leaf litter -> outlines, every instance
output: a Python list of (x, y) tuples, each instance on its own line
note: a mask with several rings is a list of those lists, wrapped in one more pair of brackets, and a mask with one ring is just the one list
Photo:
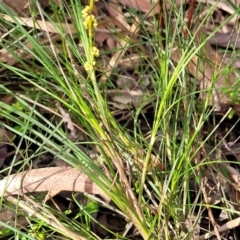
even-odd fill
[[(195, 212), (189, 212), (182, 227), (188, 232), (194, 230), (193, 239), (232, 239), (235, 230), (239, 231), (239, 214), (226, 214), (226, 205), (235, 211), (239, 211), (239, 182), (240, 176), (238, 163), (240, 156), (238, 121), (240, 111), (238, 79), (239, 58), (229, 58), (225, 51), (230, 51), (230, 55), (240, 48), (238, 35), (239, 29), (235, 24), (240, 20), (235, 16), (231, 19), (212, 36), (211, 32), (230, 16), (234, 13), (234, 9), (225, 1), (204, 1), (198, 0), (196, 4), (205, 10), (199, 15), (202, 20), (208, 13), (206, 9), (210, 6), (214, 7), (213, 23), (209, 15), (204, 26), (199, 27), (193, 20), (195, 26), (190, 33), (194, 37), (193, 46), (201, 50), (193, 55), (189, 61), (188, 68), (189, 73), (193, 76), (200, 91), (199, 100), (207, 100), (209, 96), (208, 89), (212, 89), (209, 104), (215, 110), (217, 125), (211, 118), (204, 128), (203, 135), (205, 139), (212, 130), (216, 128), (215, 136), (214, 145), (203, 142), (202, 146), (195, 152), (196, 156), (194, 160), (196, 165), (212, 159), (219, 160), (204, 167), (198, 167), (196, 179), (190, 179), (191, 199), (213, 207), (203, 207), (200, 219)], [(147, 140), (151, 128), (154, 109), (150, 103), (157, 100), (148, 97), (155, 91), (149, 78), (153, 71), (147, 64), (150, 58), (154, 57), (151, 47), (146, 44), (136, 44), (143, 41), (139, 25), (143, 25), (147, 29), (152, 29), (151, 22), (161, 9), (158, 2), (128, 0), (113, 0), (109, 3), (100, 2), (94, 12), (101, 20), (96, 32), (95, 42), (99, 48), (109, 53), (102, 56), (99, 65), (99, 83), (107, 84), (111, 77), (113, 83), (111, 88), (106, 91), (108, 102), (114, 116), (124, 124), (129, 121), (128, 127), (131, 131), (131, 113), (143, 103), (142, 116), (152, 116), (140, 121), (141, 130), (145, 135)], [(30, 169), (24, 172), (7, 176), (0, 182), (1, 190), (6, 190), (1, 195), (10, 195), (17, 193), (24, 195), (29, 192), (64, 191), (76, 191), (99, 195), (108, 203), (109, 199), (104, 192), (91, 182), (88, 177), (72, 168), (65, 166), (57, 166), (38, 168), (38, 164), (33, 164), (37, 169)], [(58, 32), (63, 31), (77, 39), (75, 26), (70, 22), (57, 25), (41, 19), (31, 20), (29, 9), (29, 0), (18, 1), (16, 6), (14, 2), (5, 0), (4, 4), (15, 12), (20, 25), (30, 30), (33, 26), (40, 32), (39, 42), (53, 51), (60, 48), (58, 43), (62, 40)], [(33, 57), (30, 51), (33, 47), (30, 42), (20, 38), (16, 40), (20, 47), (15, 51), (4, 48), (0, 49), (0, 62), (17, 67), (24, 68), (19, 60), (29, 60)], [(0, 165), (3, 169), (8, 167), (13, 155), (18, 156), (16, 160), (21, 161), (21, 152), (15, 148), (17, 138), (5, 128), (1, 128)], [(126, 223), (120, 215), (115, 222), (107, 220), (114, 216), (113, 211), (105, 210), (95, 218), (103, 225), (115, 232), (122, 231)], [(72, 120), (67, 112), (59, 106), (60, 111), (57, 122), (62, 121), (66, 124), (69, 138), (76, 137), (76, 125)], [(152, 158), (156, 160), (153, 165), (161, 170), (168, 167), (159, 163), (158, 156), (162, 133), (159, 131), (159, 136), (155, 143)], [(183, 54), (179, 43), (175, 42), (169, 48), (173, 49), (171, 60), (178, 64), (187, 52)], [(98, 148), (93, 145), (84, 149), (88, 154), (99, 154)], [(64, 179), (67, 175), (60, 173), (62, 169), (71, 173), (65, 181), (66, 185), (51, 176), (55, 176)], [(7, 104), (14, 102), (11, 96), (5, 95), (1, 97), (1, 101)], [(97, 230), (95, 225), (96, 234), (103, 238), (109, 234), (101, 228)], [(126, 14), (126, 10), (131, 9), (141, 12), (141, 20), (140, 15)], [(51, 8), (47, 1), (39, 1), (43, 9)], [(2, 20), (13, 23), (8, 15), (1, 14)], [(134, 70), (140, 68), (145, 68), (145, 75), (140, 75)], [(52, 162), (48, 154), (41, 153), (46, 156), (47, 166)], [(142, 239), (136, 237), (133, 230), (132, 235), (125, 233), (131, 239)], [(9, 32), (2, 35), (1, 42), (11, 35)], [(73, 183), (81, 174), (81, 178), (75, 189)], [(175, 8), (181, 8), (181, 1), (175, 1)], [(203, 38), (208, 37), (210, 32), (210, 36), (206, 44), (202, 46)], [(81, 132), (80, 137), (82, 142), (86, 138), (85, 133)], [(64, 6), (62, 1), (54, 1), (60, 7)], [(3, 64), (0, 72), (7, 72)], [(170, 6), (167, 2), (165, 10), (169, 11)], [(84, 185), (86, 181), (90, 185), (89, 189)], [(230, 120), (229, 114), (233, 109), (233, 115)], [(145, 150), (140, 148), (139, 155)], [(50, 47), (53, 42), (56, 49)], [(198, 198), (200, 192), (204, 198)], [(212, 81), (213, 78), (217, 79), (213, 85)], [(64, 193), (56, 192), (60, 196)], [(218, 207), (220, 211), (213, 211)], [(172, 228), (173, 235), (177, 235)], [(81, 50), (81, 42), (78, 46)], [(219, 159), (225, 159), (222, 163)], [(131, 47), (135, 43), (135, 48)], [(132, 168), (131, 163), (128, 168)], [(178, 138), (182, 136), (174, 136)]]

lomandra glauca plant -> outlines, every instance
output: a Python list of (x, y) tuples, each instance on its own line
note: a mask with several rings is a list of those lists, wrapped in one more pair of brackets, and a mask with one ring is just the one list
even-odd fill
[[(118, 206), (129, 218), (134, 224), (144, 238), (145, 239), (149, 239), (149, 235), (147, 225), (144, 220), (140, 205), (135, 195), (132, 190), (125, 174), (124, 165), (124, 158), (122, 153), (127, 149), (128, 151), (128, 155), (137, 156), (138, 151), (131, 143), (127, 135), (122, 132), (115, 120), (111, 114), (105, 101), (102, 96), (97, 83), (95, 72), (96, 61), (100, 51), (94, 46), (95, 30), (98, 24), (93, 12), (94, 5), (96, 1), (90, 0), (88, 5), (81, 11), (85, 33), (87, 37), (83, 43), (86, 58), (86, 62), (84, 63), (84, 67), (88, 75), (88, 79), (92, 82), (96, 99), (93, 101), (96, 106), (92, 106), (96, 115), (99, 117), (97, 118), (91, 114), (92, 117), (88, 120), (93, 127), (98, 138), (101, 141), (100, 150), (106, 158), (106, 162), (109, 166), (109, 162), (116, 167), (119, 177), (119, 181), (115, 178), (114, 184), (111, 188), (111, 198)], [(122, 144), (117, 144), (116, 140), (117, 141)], [(118, 146), (123, 146), (122, 149)]]

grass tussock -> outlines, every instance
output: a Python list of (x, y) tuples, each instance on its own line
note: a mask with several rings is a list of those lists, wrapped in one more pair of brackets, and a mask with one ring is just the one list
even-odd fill
[(22, 1), (19, 9), (8, 1), (0, 3), (0, 32), (0, 112), (1, 124), (0, 163), (2, 179), (0, 183), (1, 192), (0, 235), (3, 239), (205, 239), (206, 234), (217, 239), (237, 239), (239, 209), (238, 204), (239, 136), (238, 58), (238, 8), (232, 3), (191, 1), (185, 4), (179, 2), (119, 1), (81, 1), (77, 0), (63, 1)]

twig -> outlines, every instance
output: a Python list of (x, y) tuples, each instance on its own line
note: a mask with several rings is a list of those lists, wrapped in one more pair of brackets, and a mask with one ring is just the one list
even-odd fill
[[(226, 223), (225, 224), (218, 228), (218, 232), (221, 233), (234, 228), (240, 225), (240, 217), (238, 218), (237, 218)], [(198, 240), (203, 240), (208, 239), (215, 235), (215, 232), (213, 231), (211, 232), (210, 232), (200, 236)]]
[(211, 223), (212, 223), (214, 230), (213, 234), (216, 235), (217, 239), (220, 240), (221, 240), (221, 236), (220, 236), (218, 228), (216, 223), (212, 212), (211, 207), (207, 206), (209, 205), (209, 203), (205, 187), (203, 182), (203, 178), (201, 181), (201, 188), (203, 195), (205, 201), (207, 205), (206, 207), (208, 211), (208, 215)]

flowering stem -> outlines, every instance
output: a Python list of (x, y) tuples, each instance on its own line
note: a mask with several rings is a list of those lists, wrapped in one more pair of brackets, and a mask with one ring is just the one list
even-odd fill
[[(109, 130), (108, 121), (106, 115), (106, 113), (107, 109), (104, 109), (103, 102), (104, 102), (102, 97), (99, 91), (96, 79), (94, 68), (95, 64), (96, 64), (95, 59), (99, 55), (99, 51), (94, 45), (93, 41), (95, 30), (97, 26), (97, 21), (94, 15), (93, 14), (94, 1), (97, 1), (95, 0), (90, 0), (88, 5), (82, 10), (82, 13), (84, 21), (84, 25), (87, 30), (88, 34), (88, 44), (89, 44), (87, 48), (86, 53), (87, 60), (84, 66), (86, 71), (87, 71), (89, 76), (92, 81), (96, 96), (98, 104), (99, 113), (103, 122), (104, 126)], [(103, 139), (106, 140), (108, 139)]]

